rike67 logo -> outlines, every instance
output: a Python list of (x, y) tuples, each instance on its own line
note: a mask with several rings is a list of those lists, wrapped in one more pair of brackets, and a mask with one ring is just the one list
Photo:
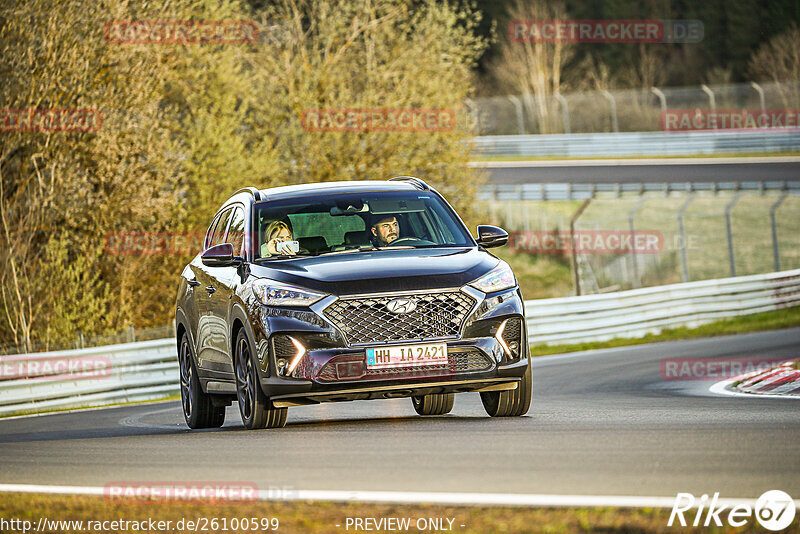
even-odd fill
[[(678, 493), (675, 500), (667, 525), (671, 527), (676, 522), (682, 526), (706, 527), (713, 526), (722, 527), (724, 519), (732, 527), (741, 527), (747, 524), (754, 515), (758, 523), (764, 528), (771, 531), (779, 531), (787, 528), (795, 518), (796, 510), (796, 504), (788, 494), (779, 490), (771, 490), (762, 494), (757, 500), (754, 507), (746, 502), (720, 502), (719, 493), (715, 493), (709, 503), (707, 495), (702, 495), (698, 501), (691, 493)], [(696, 507), (696, 512), (691, 511)]]

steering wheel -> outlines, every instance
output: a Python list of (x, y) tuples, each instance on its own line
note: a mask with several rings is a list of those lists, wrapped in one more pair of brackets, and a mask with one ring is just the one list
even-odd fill
[(406, 244), (411, 245), (411, 244), (418, 245), (431, 245), (436, 244), (430, 241), (413, 237), (406, 237), (402, 238), (399, 238), (395, 240), (388, 244), (388, 246), (393, 246)]

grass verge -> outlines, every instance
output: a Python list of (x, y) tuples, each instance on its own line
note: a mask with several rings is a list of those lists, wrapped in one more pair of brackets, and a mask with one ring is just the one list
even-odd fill
[[(233, 520), (246, 518), (265, 519), (278, 518), (278, 530), (256, 530), (260, 532), (301, 533), (340, 533), (357, 531), (352, 524), (347, 528), (347, 518), (410, 518), (412, 528), (398, 532), (436, 532), (450, 529), (448, 519), (452, 519), (452, 531), (465, 534), (496, 532), (516, 533), (631, 532), (729, 532), (730, 528), (667, 528), (670, 509), (566, 508), (459, 507), (428, 505), (377, 505), (357, 503), (303, 502), (193, 503), (182, 502), (150, 503), (109, 499), (97, 496), (46, 495), (39, 494), (5, 494), (0, 501), (0, 518), (28, 520), (37, 526), (40, 516), (52, 520), (84, 520), (84, 528), (44, 529), (49, 532), (68, 533), (88, 532), (86, 521), (140, 521), (149, 519), (171, 521), (172, 528), (157, 531), (186, 532), (191, 530), (174, 528), (179, 520), (194, 521), (205, 517), (210, 528), (212, 518), (217, 520), (217, 528), (197, 529), (204, 532), (244, 532), (248, 530), (230, 528)], [(444, 529), (416, 529), (416, 521), (443, 520)], [(757, 532), (753, 519), (738, 532)], [(107, 532), (134, 532), (129, 528), (93, 530)], [(390, 532), (390, 529), (375, 529), (381, 532)], [(146, 527), (141, 532), (154, 532)], [(228, 524), (223, 529), (223, 519)]]
[(650, 343), (737, 334), (752, 332), (782, 329), (800, 326), (800, 307), (793, 307), (784, 309), (748, 315), (714, 322), (694, 328), (683, 327), (667, 329), (658, 334), (651, 334), (638, 338), (616, 338), (608, 341), (555, 345), (541, 345), (532, 347), (531, 356), (538, 356), (597, 349), (609, 348)]

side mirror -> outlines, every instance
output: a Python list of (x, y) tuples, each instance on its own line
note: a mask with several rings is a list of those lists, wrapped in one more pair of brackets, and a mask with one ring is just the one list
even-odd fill
[(480, 225), (477, 227), (478, 235), (477, 243), (485, 248), (499, 247), (506, 244), (509, 236), (507, 232), (501, 228), (488, 225)]
[(225, 243), (213, 246), (206, 250), (201, 256), (201, 260), (204, 265), (212, 267), (220, 267), (236, 265), (240, 262), (240, 258), (234, 257), (233, 245), (229, 243)]

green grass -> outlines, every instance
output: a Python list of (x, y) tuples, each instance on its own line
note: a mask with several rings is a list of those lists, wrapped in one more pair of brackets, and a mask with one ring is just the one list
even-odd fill
[[(199, 518), (216, 519), (219, 525), (202, 532), (247, 532), (230, 528), (232, 519), (253, 518), (277, 518), (279, 522), (278, 532), (285, 534), (298, 533), (337, 533), (363, 531), (345, 527), (347, 518), (410, 518), (412, 527), (408, 532), (418, 532), (414, 525), (419, 518), (453, 519), (451, 531), (464, 534), (499, 532), (515, 534), (547, 532), (552, 533), (596, 532), (612, 533), (653, 532), (688, 532), (719, 533), (732, 531), (729, 527), (666, 527), (671, 509), (624, 509), (608, 507), (573, 508), (471, 507), (428, 505), (403, 505), (319, 502), (280, 502), (202, 503), (179, 501), (144, 502), (93, 496), (79, 496), (8, 493), (0, 497), (0, 517), (31, 521), (33, 530), (41, 516), (49, 520), (140, 521), (151, 518), (155, 521), (172, 521), (172, 530), (180, 519), (195, 521)], [(751, 519), (746, 526), (735, 532), (757, 532), (757, 522)], [(65, 534), (88, 532), (83, 529), (52, 530)], [(223, 518), (227, 523), (227, 530), (223, 530)], [(277, 532), (272, 530), (258, 530), (258, 532)], [(117, 529), (113, 532), (131, 532)], [(424, 532), (442, 532), (428, 529)], [(794, 520), (795, 529), (799, 519)]]
[(608, 341), (558, 345), (538, 345), (531, 348), (531, 356), (537, 356), (634, 345), (666, 341), (670, 341), (746, 333), (751, 332), (775, 330), (800, 326), (800, 307), (789, 308), (717, 321), (694, 328), (682, 327), (664, 330), (659, 334), (649, 334), (640, 338), (616, 338)]
[(669, 155), (642, 155), (620, 156), (594, 156), (590, 157), (568, 156), (530, 156), (520, 155), (498, 156), (483, 156), (476, 154), (471, 161), (478, 162), (505, 161), (539, 161), (572, 160), (576, 161), (587, 160), (617, 160), (622, 159), (627, 160), (650, 159), (687, 159), (710, 158), (753, 157), (762, 157), (799, 156), (800, 152), (796, 151), (787, 151), (783, 152), (751, 152), (724, 154)]

